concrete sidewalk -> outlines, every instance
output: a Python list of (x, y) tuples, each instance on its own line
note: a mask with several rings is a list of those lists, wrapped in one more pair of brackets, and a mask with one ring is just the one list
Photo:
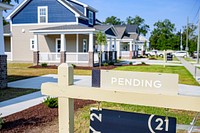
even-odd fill
[(186, 69), (190, 72), (197, 81), (200, 82), (200, 71), (197, 67), (196, 69), (196, 66), (187, 61), (183, 58), (178, 57), (178, 58)]

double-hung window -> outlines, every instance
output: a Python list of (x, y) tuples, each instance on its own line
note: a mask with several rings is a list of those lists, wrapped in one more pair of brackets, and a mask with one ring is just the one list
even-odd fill
[(38, 9), (38, 23), (48, 23), (48, 7), (46, 6), (39, 6)]
[(94, 19), (94, 15), (92, 11), (89, 11), (89, 24), (92, 25), (93, 25)]

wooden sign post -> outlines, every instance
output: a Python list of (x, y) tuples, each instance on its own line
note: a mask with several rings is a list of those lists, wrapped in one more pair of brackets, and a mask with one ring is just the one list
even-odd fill
[[(74, 131), (74, 103), (73, 99), (80, 99), (89, 100), (102, 101), (118, 103), (137, 105), (157, 107), (177, 109), (184, 110), (200, 112), (200, 97), (188, 96), (179, 95), (178, 92), (176, 93), (173, 91), (166, 93), (160, 91), (156, 90), (150, 91), (147, 89), (138, 89), (134, 91), (125, 90), (121, 87), (114, 89), (107, 88), (106, 86), (100, 88), (90, 87), (85, 87), (73, 85), (73, 66), (66, 64), (61, 64), (58, 69), (58, 83), (46, 83), (42, 84), (42, 94), (51, 96), (58, 97), (59, 101), (59, 133), (73, 133)], [(164, 92), (166, 92), (166, 87)], [(121, 79), (120, 82), (121, 84)], [(172, 84), (174, 83), (169, 83)], [(168, 88), (171, 89), (173, 88)]]

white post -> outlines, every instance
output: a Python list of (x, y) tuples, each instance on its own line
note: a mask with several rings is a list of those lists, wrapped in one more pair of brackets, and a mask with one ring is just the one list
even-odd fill
[(3, 11), (0, 7), (0, 55), (4, 55), (5, 53), (4, 39), (3, 32)]
[(65, 34), (61, 34), (61, 50), (59, 51), (64, 52), (66, 51), (66, 41)]
[(120, 41), (116, 42), (117, 44), (116, 43), (117, 54), (117, 58), (120, 58), (121, 51), (120, 50)]
[(133, 45), (131, 40), (129, 45), (130, 49), (129, 51), (133, 51)]
[[(58, 101), (59, 115), (59, 133), (74, 133), (74, 99), (63, 97), (58, 97)], [(73, 73), (73, 66), (66, 64), (61, 64), (58, 69), (58, 84), (59, 88), (64, 89), (69, 89), (68, 87), (71, 85), (73, 85), (73, 78), (74, 80)]]
[(38, 39), (38, 35), (36, 35), (38, 34), (34, 35), (34, 47), (35, 45), (34, 50), (35, 51), (39, 51)]
[(116, 38), (114, 38), (114, 51), (116, 51)]
[(94, 38), (93, 37), (93, 33), (90, 33), (89, 36), (89, 52), (93, 52), (93, 44)]

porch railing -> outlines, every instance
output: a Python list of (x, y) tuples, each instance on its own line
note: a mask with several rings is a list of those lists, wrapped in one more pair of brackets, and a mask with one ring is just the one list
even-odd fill
[(89, 61), (89, 54), (87, 53), (82, 53), (78, 52), (80, 53), (67, 52), (66, 55), (66, 63), (78, 63), (76, 64), (84, 63), (88, 63)]
[(121, 51), (121, 57), (123, 58), (124, 57), (125, 58), (130, 57), (130, 51)]
[(51, 53), (40, 52), (39, 57), (39, 62), (43, 63), (41, 62), (50, 63), (60, 63), (60, 55), (61, 57), (60, 53), (53, 52), (55, 53), (51, 52)]
[(5, 52), (5, 53), (7, 56), (7, 60), (11, 60), (11, 52)]

